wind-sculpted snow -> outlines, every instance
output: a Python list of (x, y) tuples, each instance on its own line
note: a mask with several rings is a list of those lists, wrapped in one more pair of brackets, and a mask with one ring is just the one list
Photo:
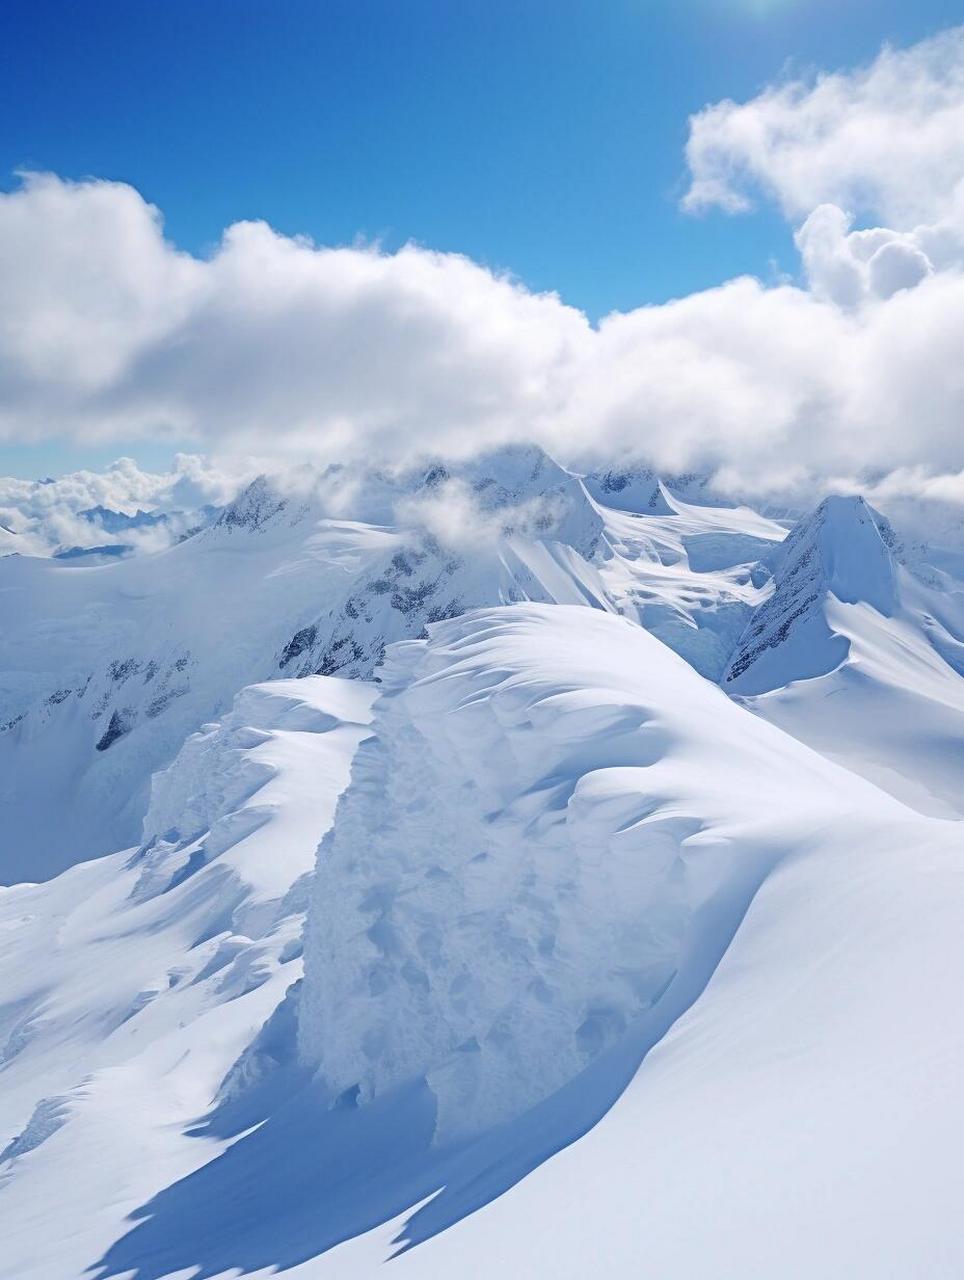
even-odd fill
[(963, 1117), (959, 1099), (964, 1034), (954, 993), (962, 955), (959, 823), (927, 819), (743, 709), (635, 623), (603, 610), (527, 603), (478, 611), (389, 649), (373, 723), (367, 724), (375, 686), (318, 676), (246, 688), (219, 723), (204, 725), (153, 780), (141, 846), (74, 867), (47, 883), (0, 890), (0, 1275), (5, 1280), (157, 1280), (283, 1273), (297, 1280), (371, 1280), (389, 1256), (403, 1280), (590, 1274), (601, 1258), (618, 1278), (650, 1265), (661, 1277), (750, 1276), (958, 1275), (964, 1258), (952, 1222)]
[(0, 1277), (75, 1280), (123, 1229), (125, 1215), (160, 1187), (204, 1163), (218, 1147), (189, 1133), (216, 1104), (228, 1103), (242, 1076), (249, 1088), (285, 1054), (258, 1032), (271, 1019), (300, 978), (305, 882), (368, 720), (372, 686), (317, 678), (246, 689), (223, 721), (190, 738), (168, 770), (155, 779), (142, 845), (76, 866), (49, 883), (0, 890), (0, 1181)]
[(665, 647), (626, 620), (593, 611), (522, 604), (435, 625), (428, 641), (396, 645), (385, 667), (372, 738), (362, 746), (332, 831), (321, 846), (309, 920), (300, 1043), (305, 1061), (317, 1063), (331, 1096), (364, 1102), (423, 1075), (436, 1095), (438, 1136), (481, 1129), (520, 1113), (569, 1081), (628, 1034), (644, 1015), (691, 982), (696, 954), (721, 954), (735, 925), (732, 902), (746, 900), (771, 866), (800, 843), (802, 831), (831, 824), (856, 801), (840, 791), (836, 769), (740, 709)]

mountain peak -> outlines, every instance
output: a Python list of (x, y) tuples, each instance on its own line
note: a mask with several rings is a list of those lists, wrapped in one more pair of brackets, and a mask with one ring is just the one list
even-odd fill
[(887, 616), (893, 611), (896, 591), (895, 568), (893, 552), (897, 540), (889, 523), (859, 495), (831, 495), (824, 499), (813, 512), (798, 522), (779, 549), (776, 576), (778, 583), (812, 565), (823, 581), (825, 588), (844, 603), (868, 603)]
[(759, 693), (796, 679), (825, 674), (846, 657), (848, 643), (830, 631), (822, 613), (828, 594), (847, 604), (865, 603), (888, 617), (896, 607), (895, 535), (889, 523), (859, 495), (830, 495), (796, 524), (770, 560), (774, 579), (774, 594), (756, 610), (732, 657), (723, 684), (742, 693)]
[(628, 469), (593, 471), (585, 477), (584, 482), (592, 497), (604, 506), (637, 514), (658, 515), (672, 515), (673, 511), (657, 473), (648, 467), (636, 467)]
[(256, 477), (222, 513), (215, 524), (214, 528), (259, 530), (269, 523), (287, 507), (289, 501), (272, 484), (268, 477), (263, 474)]
[(640, 463), (616, 468), (598, 468), (584, 476), (583, 481), (594, 500), (604, 506), (634, 514), (663, 516), (677, 514), (677, 503), (700, 506), (731, 507), (735, 504), (723, 494), (716, 491), (710, 474), (697, 472), (661, 473), (648, 464)]

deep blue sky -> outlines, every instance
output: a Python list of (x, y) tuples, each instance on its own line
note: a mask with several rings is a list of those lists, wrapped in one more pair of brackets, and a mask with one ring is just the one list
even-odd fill
[(93, 175), (130, 181), (163, 210), (168, 235), (182, 247), (202, 254), (234, 219), (261, 217), (283, 232), (303, 232), (330, 244), (377, 236), (390, 248), (410, 238), (439, 249), (462, 251), (491, 266), (508, 268), (534, 289), (553, 289), (594, 316), (693, 291), (746, 270), (766, 276), (772, 259), (784, 270), (796, 269), (789, 232), (771, 210), (735, 219), (719, 213), (693, 219), (678, 212), (687, 116), (710, 101), (750, 96), (786, 66), (833, 68), (868, 60), (886, 39), (904, 45), (964, 19), (963, 0), (440, 0), (4, 0), (0, 10), (0, 185), (13, 186), (16, 167), (49, 169), (68, 177)]

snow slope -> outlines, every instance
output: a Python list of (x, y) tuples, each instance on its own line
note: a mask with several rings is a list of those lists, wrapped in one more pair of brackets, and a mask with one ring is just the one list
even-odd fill
[(827, 498), (812, 515), (801, 521), (771, 558), (774, 574), (773, 594), (756, 610), (724, 674), (723, 687), (756, 711), (825, 754), (875, 782), (923, 812), (941, 816), (962, 816), (964, 807), (964, 588), (953, 578), (902, 554), (898, 537), (885, 519), (859, 498)]
[[(961, 940), (962, 877), (960, 829), (921, 824), (890, 831), (869, 825), (862, 840), (847, 839), (844, 831), (805, 846), (767, 879), (705, 993), (646, 1059), (625, 1093), (594, 1129), (500, 1199), (403, 1257), (394, 1267), (401, 1277), (436, 1280), (455, 1274), (473, 1280), (500, 1274), (580, 1278), (602, 1267), (611, 1275), (681, 1280), (710, 1275), (717, 1280), (841, 1280), (922, 1277), (950, 1280), (964, 1270), (964, 1247), (955, 1228), (964, 1119), (960, 1090), (964, 1035), (955, 989), (964, 949)], [(329, 1272), (306, 1266), (303, 1275), (371, 1276), (387, 1231), (336, 1257)], [(401, 1232), (418, 1233), (418, 1217)]]
[[(964, 1028), (954, 985), (964, 957), (960, 823), (923, 816), (744, 709), (632, 621), (582, 607), (518, 603), (432, 624), (429, 637), (391, 648), (369, 728), (370, 685), (318, 676), (246, 690), (228, 719), (189, 740), (172, 767), (154, 780), (143, 849), (75, 867), (47, 884), (0, 891), (2, 970), (11, 983), (0, 1094), (6, 1164), (0, 1164), (0, 1276), (52, 1279), (255, 1276), (370, 1278), (407, 1241), (391, 1268), (402, 1277), (583, 1276), (603, 1263), (615, 1277), (956, 1276), (964, 1261), (954, 1222)], [(304, 981), (299, 988), (302, 911), (308, 910)]]
[[(48, 878), (76, 861), (135, 842), (145, 810), (150, 776), (173, 758), (187, 734), (228, 709), (237, 690), (261, 680), (314, 673), (369, 677), (389, 642), (420, 634), (426, 622), (487, 603), (526, 598), (605, 605), (603, 586), (587, 559), (599, 537), (600, 520), (577, 481), (534, 450), (511, 450), (468, 468), (485, 517), (483, 533), (454, 550), (417, 523), (392, 527), (330, 516), (322, 478), (256, 480), (210, 529), (161, 553), (90, 568), (64, 567), (54, 560), (12, 556), (0, 560), (0, 818), (6, 837), (0, 856), (0, 882)], [(431, 470), (392, 480), (391, 503), (402, 493), (423, 503), (438, 492), (439, 477)], [(352, 501), (361, 509), (387, 503), (386, 485), (376, 478)]]
[(123, 1229), (125, 1216), (160, 1188), (206, 1162), (223, 1147), (213, 1134), (188, 1135), (214, 1099), (231, 1096), (231, 1066), (249, 1049), (241, 1068), (250, 1090), (272, 1045), (256, 1034), (300, 976), (305, 882), (369, 715), (372, 686), (314, 677), (246, 689), (226, 719), (190, 739), (169, 769), (155, 779), (142, 846), (73, 867), (49, 883), (0, 890), (0, 1221), (0, 1275), (21, 1280), (76, 1280)]
[(483, 1127), (520, 1111), (576, 1074), (689, 977), (686, 959), (703, 946), (721, 953), (733, 924), (728, 918), (710, 940), (703, 918), (717, 897), (748, 898), (771, 862), (795, 847), (808, 824), (850, 820), (854, 788), (839, 803), (829, 782), (838, 771), (742, 711), (665, 647), (626, 620), (558, 607), (532, 606), (454, 620), (433, 629), (431, 641), (398, 646), (385, 668), (373, 739), (362, 748), (334, 829), (320, 853), (308, 939), (302, 1046), (336, 1096), (354, 1088), (362, 1101), (425, 1071), (438, 1098), (440, 1130)]

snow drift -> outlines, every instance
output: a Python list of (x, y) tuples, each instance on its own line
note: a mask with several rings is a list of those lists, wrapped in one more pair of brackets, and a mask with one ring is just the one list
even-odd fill
[(857, 830), (869, 811), (898, 824), (912, 817), (903, 808), (738, 707), (670, 650), (624, 619), (589, 610), (521, 604), (437, 624), (427, 640), (397, 645), (386, 663), (370, 741), (362, 745), (332, 830), (321, 847), (309, 916), (301, 1029), (301, 1055), (318, 1066), (332, 1097), (362, 1102), (424, 1074), (437, 1098), (439, 1136), (479, 1130), (518, 1114), (571, 1079), (630, 1032), (650, 1010), (691, 990), (697, 968), (723, 952), (746, 903), (771, 867), (828, 828)]
[(746, 710), (634, 623), (602, 610), (526, 603), (433, 624), (427, 638), (390, 647), (371, 726), (372, 685), (318, 676), (248, 688), (220, 723), (205, 725), (153, 781), (142, 846), (75, 867), (45, 884), (0, 890), (0, 1081), (1, 1276), (57, 1279), (287, 1273), (298, 1280), (367, 1280), (406, 1242), (392, 1269), (415, 1280), (492, 1274), (582, 1276), (603, 1258), (614, 1275), (700, 1276), (708, 1263), (721, 1280), (959, 1273), (964, 1257), (950, 1232), (964, 1118), (957, 1098), (964, 1034), (954, 995), (962, 954), (960, 823), (925, 818)]
[(372, 686), (316, 677), (246, 689), (223, 720), (189, 739), (168, 770), (155, 779), (142, 845), (73, 867), (46, 884), (0, 889), (0, 1082), (1, 1277), (75, 1280), (125, 1228), (125, 1216), (167, 1183), (189, 1173), (218, 1152), (215, 1136), (190, 1136), (201, 1116), (229, 1098), (242, 1077), (250, 1090), (266, 1066), (277, 1065), (258, 1033), (300, 978), (306, 885), (319, 837), (330, 823), (357, 744), (365, 736)]

